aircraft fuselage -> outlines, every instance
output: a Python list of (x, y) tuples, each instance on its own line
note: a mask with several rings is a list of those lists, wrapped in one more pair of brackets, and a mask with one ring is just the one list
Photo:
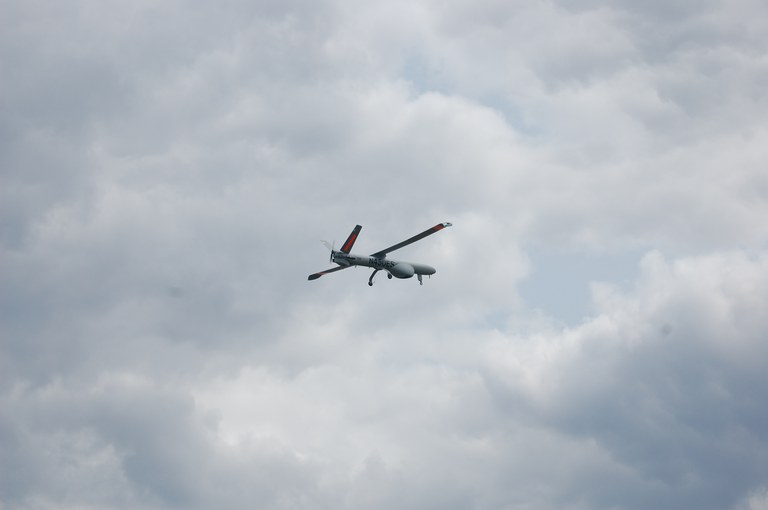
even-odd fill
[(352, 254), (347, 254), (336, 251), (333, 254), (333, 261), (338, 264), (344, 266), (359, 266), (368, 267), (379, 270), (384, 270), (395, 277), (403, 279), (412, 277), (414, 275), (433, 275), (437, 271), (434, 267), (424, 264), (393, 260), (382, 257), (364, 256)]

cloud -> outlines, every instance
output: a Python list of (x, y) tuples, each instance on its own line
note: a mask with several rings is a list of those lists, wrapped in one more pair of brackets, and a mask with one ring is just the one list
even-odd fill
[[(364, 4), (230, 1), (216, 6), (142, 2), (125, 5), (83, 2), (62, 6), (10, 2), (0, 27), (0, 59), (6, 72), (0, 111), (0, 507), (283, 508), (762, 508), (766, 484), (765, 389), (766, 230), (764, 5), (747, 0), (738, 2), (673, 3), (511, 2)], [(328, 265), (320, 239), (341, 242), (355, 224), (365, 225), (355, 248), (369, 254), (443, 220), (455, 225), (396, 255), (433, 264), (438, 273), (424, 284), (380, 278), (370, 290), (367, 271), (350, 269), (310, 283), (305, 276)]]
[[(635, 290), (629, 296), (602, 286), (595, 289), (599, 313), (594, 319), (574, 329), (537, 338), (501, 341), (490, 352), (492, 380), (505, 389), (498, 391), (512, 405), (521, 405), (553, 428), (597, 443), (608, 456), (632, 472), (635, 484), (650, 483), (636, 507), (672, 504), (673, 498), (705, 506), (729, 507), (740, 492), (759, 487), (765, 470), (763, 445), (763, 431), (762, 397), (757, 389), (765, 384), (760, 360), (766, 353), (761, 339), (765, 321), (748, 319), (764, 300), (758, 288), (765, 284), (765, 255), (752, 259), (739, 254), (726, 254), (668, 262), (656, 253), (644, 258), (642, 275)], [(599, 507), (618, 505), (633, 508), (627, 501), (596, 501)]]

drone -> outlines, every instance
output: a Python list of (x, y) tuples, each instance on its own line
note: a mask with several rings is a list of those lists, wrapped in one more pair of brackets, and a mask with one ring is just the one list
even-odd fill
[(356, 225), (342, 246), (340, 250), (336, 250), (334, 246), (329, 243), (322, 241), (330, 251), (330, 261), (339, 265), (336, 267), (309, 275), (308, 280), (315, 280), (324, 275), (355, 266), (369, 267), (374, 269), (368, 281), (368, 286), (373, 286), (373, 280), (375, 275), (382, 270), (386, 271), (388, 278), (408, 279), (416, 275), (420, 285), (423, 285), (423, 275), (432, 276), (437, 270), (429, 265), (386, 259), (387, 254), (411, 244), (452, 225), (451, 223), (445, 222), (436, 225), (406, 240), (367, 256), (355, 255), (350, 252), (362, 228), (362, 225)]

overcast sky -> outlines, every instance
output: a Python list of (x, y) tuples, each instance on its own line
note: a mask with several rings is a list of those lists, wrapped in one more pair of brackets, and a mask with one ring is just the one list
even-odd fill
[[(345, 2), (340, 0), (80, 1), (0, 0), (0, 507), (4, 509), (652, 509), (768, 510), (768, 5), (762, 0), (535, 0)], [(364, 225), (354, 251), (368, 255), (445, 220), (454, 226), (389, 256), (434, 265), (438, 273), (423, 283), (379, 277), (370, 289), (364, 267), (307, 281), (308, 274), (331, 267), (320, 238), (341, 244), (355, 224)]]

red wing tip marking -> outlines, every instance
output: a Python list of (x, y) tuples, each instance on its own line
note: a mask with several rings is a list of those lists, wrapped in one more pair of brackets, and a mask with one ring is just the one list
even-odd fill
[(351, 266), (338, 266), (333, 268), (322, 271), (309, 275), (308, 280), (315, 280), (319, 278), (324, 275), (345, 269)]

